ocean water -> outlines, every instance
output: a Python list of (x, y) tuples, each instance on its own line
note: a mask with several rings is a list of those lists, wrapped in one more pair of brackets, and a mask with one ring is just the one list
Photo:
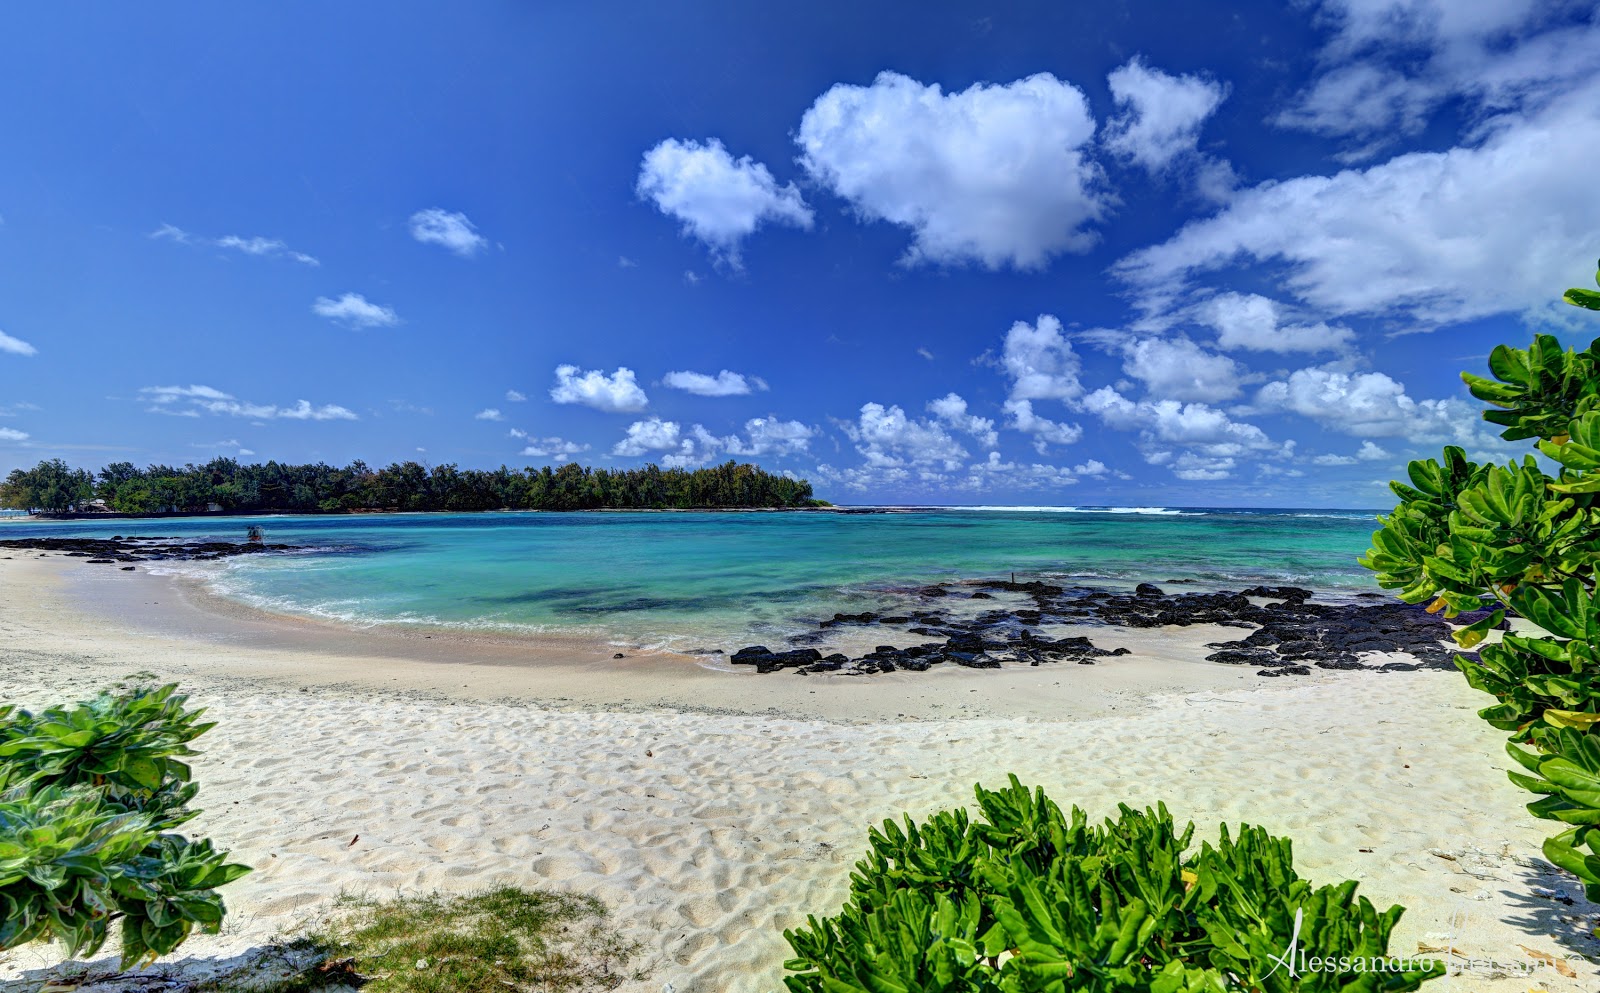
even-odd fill
[(406, 625), (518, 633), (561, 632), (608, 638), (622, 644), (680, 649), (779, 639), (837, 611), (896, 608), (914, 587), (937, 581), (1015, 576), (1069, 585), (1121, 589), (1146, 581), (1187, 589), (1235, 589), (1259, 583), (1289, 583), (1339, 595), (1374, 590), (1371, 575), (1356, 564), (1374, 529), (1376, 511), (1260, 510), (1160, 508), (982, 507), (906, 509), (869, 513), (530, 513), (290, 516), (22, 523), (0, 522), (0, 538), (44, 534), (68, 536), (157, 535), (243, 540), (247, 526), (261, 524), (270, 540), (309, 547), (303, 554), (153, 565), (152, 570), (198, 575), (214, 593), (260, 608), (357, 625)]

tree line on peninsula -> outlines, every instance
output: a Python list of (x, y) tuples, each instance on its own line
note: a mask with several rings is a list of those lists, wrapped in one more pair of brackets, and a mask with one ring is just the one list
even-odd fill
[(454, 464), (427, 466), (409, 461), (375, 469), (358, 460), (342, 468), (325, 464), (241, 464), (232, 458), (216, 458), (202, 465), (137, 467), (129, 462), (116, 462), (95, 472), (70, 466), (60, 459), (43, 461), (31, 469), (16, 468), (0, 484), (0, 506), (52, 514), (91, 508), (130, 514), (218, 511), (237, 513), (264, 512), (331, 513), (365, 511), (436, 511), (741, 508), (792, 508), (818, 505), (808, 481), (734, 462), (691, 470), (648, 465), (637, 469), (590, 468), (573, 463), (536, 468), (463, 469)]

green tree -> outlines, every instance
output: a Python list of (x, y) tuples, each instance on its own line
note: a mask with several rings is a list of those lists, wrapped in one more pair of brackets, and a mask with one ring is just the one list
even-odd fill
[(93, 478), (87, 471), (69, 467), (62, 459), (42, 461), (31, 469), (16, 469), (9, 474), (0, 493), (0, 499), (6, 507), (35, 510), (51, 513), (64, 512), (93, 498), (94, 491)]
[[(1538, 334), (1529, 350), (1495, 347), (1488, 362), (1492, 378), (1462, 374), (1473, 396), (1492, 406), (1484, 415), (1509, 440), (1531, 439), (1558, 474), (1550, 477), (1532, 454), (1504, 466), (1471, 462), (1460, 447), (1445, 448), (1442, 459), (1411, 462), (1408, 483), (1390, 484), (1402, 503), (1386, 518), (1362, 564), (1377, 572), (1380, 586), (1397, 590), (1401, 599), (1453, 617), (1472, 614), (1454, 636), (1463, 649), (1482, 645), (1478, 658), (1456, 657), (1470, 685), (1492, 695), (1497, 702), (1479, 713), (1493, 726), (1511, 734), (1507, 749), (1522, 771), (1510, 773), (1512, 781), (1541, 796), (1528, 811), (1568, 826), (1543, 844), (1548, 859), (1584, 879), (1590, 899), (1600, 899), (1600, 732), (1600, 597), (1595, 588), (1600, 559), (1600, 338), (1583, 351), (1563, 350), (1557, 338)], [(1600, 311), (1600, 294), (1574, 288), (1564, 299)], [(1525, 628), (1488, 640), (1509, 616), (1523, 619)]]

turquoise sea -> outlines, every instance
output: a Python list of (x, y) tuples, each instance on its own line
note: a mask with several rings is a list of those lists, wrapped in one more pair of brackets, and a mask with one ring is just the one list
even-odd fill
[(1220, 589), (1285, 582), (1336, 594), (1373, 590), (1371, 576), (1354, 561), (1367, 547), (1377, 511), (1064, 508), (934, 508), (864, 513), (520, 513), (235, 517), (22, 523), (0, 522), (0, 537), (150, 535), (242, 540), (251, 523), (265, 527), (269, 541), (309, 546), (308, 553), (154, 565), (153, 570), (196, 574), (216, 593), (257, 607), (356, 625), (410, 625), (519, 633), (562, 632), (603, 637), (634, 645), (681, 648), (779, 638), (839, 611), (889, 608), (911, 588), (935, 581), (1015, 575), (1069, 585), (1123, 589), (1144, 581), (1183, 584), (1177, 589)]

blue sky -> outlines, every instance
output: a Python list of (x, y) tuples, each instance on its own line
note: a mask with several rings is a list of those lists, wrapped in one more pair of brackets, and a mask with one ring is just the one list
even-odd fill
[(746, 460), (804, 476), (835, 502), (1377, 506), (1406, 459), (1457, 442), (1483, 458), (1513, 452), (1482, 427), (1457, 377), (1495, 345), (1545, 329), (1583, 345), (1600, 322), (1554, 303), (1567, 285), (1589, 285), (1600, 242), (1593, 150), (1600, 147), (1600, 5), (1513, 0), (1318, 0), (1282, 5), (857, 4), (282, 4), (259, 8), (193, 3), (99, 8), (91, 18), (38, 3), (0, 11), (0, 471), (55, 456), (80, 464), (245, 460), (632, 465)]

